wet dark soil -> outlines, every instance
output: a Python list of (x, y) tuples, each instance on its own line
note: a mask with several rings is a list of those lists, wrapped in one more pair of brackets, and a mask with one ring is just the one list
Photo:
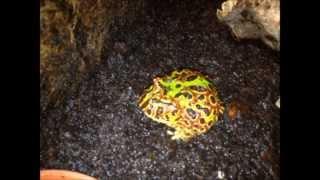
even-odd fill
[[(83, 81), (78, 93), (68, 99), (65, 106), (41, 112), (40, 135), (40, 168), (60, 168), (79, 171), (103, 179), (279, 179), (279, 165), (280, 145), (279, 134), (280, 115), (275, 103), (279, 95), (279, 53), (271, 50), (259, 41), (238, 41), (234, 40), (227, 27), (217, 21), (215, 12), (221, 2), (201, 0), (197, 1), (159, 1), (146, 1), (140, 17), (131, 25), (126, 24), (121, 18), (115, 19), (112, 25), (109, 46), (102, 63), (89, 78)], [(209, 132), (194, 139), (188, 143), (172, 141), (166, 133), (167, 127), (152, 121), (145, 116), (137, 106), (137, 100), (143, 89), (152, 83), (152, 78), (180, 68), (192, 68), (207, 74), (215, 84), (226, 107), (232, 107), (227, 109), (225, 114)]]

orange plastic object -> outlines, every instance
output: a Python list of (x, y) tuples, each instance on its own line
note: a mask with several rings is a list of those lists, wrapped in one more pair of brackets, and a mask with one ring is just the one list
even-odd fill
[(56, 170), (52, 169), (54, 170), (40, 170), (40, 180), (97, 180), (97, 179), (80, 173), (72, 171), (64, 170)]

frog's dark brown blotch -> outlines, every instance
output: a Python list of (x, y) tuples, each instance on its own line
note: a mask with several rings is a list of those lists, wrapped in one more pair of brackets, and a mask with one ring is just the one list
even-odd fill
[(189, 87), (190, 89), (195, 91), (198, 92), (206, 92), (207, 90), (205, 87), (201, 86), (196, 86), (194, 85)]
[(191, 123), (187, 120), (183, 120), (182, 122), (188, 127), (190, 127)]
[[(147, 100), (144, 102), (143, 103), (142, 102), (139, 102), (139, 106), (140, 106), (140, 108), (145, 109), (148, 104), (149, 104), (149, 100)], [(142, 101), (143, 99), (140, 100)], [(142, 103), (142, 104), (141, 103)]]
[(203, 124), (205, 123), (205, 119), (204, 118), (200, 118), (199, 121), (202, 125)]
[(211, 112), (210, 111), (208, 108), (202, 108), (202, 111), (207, 115), (205, 116), (209, 116)]
[(189, 99), (192, 99), (194, 96), (190, 93), (185, 93), (185, 97)]
[(214, 121), (210, 121), (209, 123), (208, 121), (208, 127), (211, 127), (214, 123)]
[(196, 134), (200, 134), (206, 131), (207, 130), (203, 127), (201, 126), (197, 128), (194, 130), (198, 133)]
[(196, 72), (186, 69), (180, 71), (177, 73), (178, 77), (177, 75), (177, 80), (184, 81), (189, 77), (197, 74)]
[(177, 97), (184, 95), (180, 92), (178, 93), (173, 97), (177, 98), (179, 98)]
[(178, 118), (175, 119), (173, 120), (177, 122), (181, 120), (181, 117), (176, 117)]
[(190, 122), (189, 122), (185, 120), (179, 119), (181, 120), (177, 122), (178, 127), (185, 128), (190, 128), (191, 125)]
[(153, 86), (148, 87), (150, 88), (145, 89), (145, 92), (144, 93), (146, 94), (152, 91), (153, 90)]
[(215, 97), (211, 95), (210, 97), (209, 95), (209, 97), (211, 104), (216, 104), (216, 98)]
[(207, 107), (202, 107), (202, 106), (198, 104), (197, 103), (196, 108), (204, 112), (206, 116), (209, 116), (211, 112), (210, 109), (206, 108)]
[(189, 117), (194, 120), (195, 118), (196, 120), (197, 114), (198, 113), (191, 108), (187, 108), (187, 110), (186, 111)]
[(181, 73), (176, 79), (179, 81), (184, 81), (184, 79), (187, 75), (187, 73), (185, 72), (181, 72)]
[(151, 115), (151, 109), (147, 109), (146, 112), (148, 115)]
[(140, 105), (145, 98), (147, 93), (146, 92), (145, 90), (142, 95), (142, 96), (139, 97), (138, 102), (140, 107), (142, 106)]
[(216, 89), (213, 85), (213, 83), (212, 85), (210, 82), (209, 87), (212, 91), (216, 91)]
[(163, 107), (157, 107), (156, 112), (156, 118), (159, 119), (163, 112)]
[(174, 116), (175, 116), (178, 111), (176, 110), (175, 110), (170, 113)]
[(188, 132), (184, 132), (185, 136), (187, 137), (191, 137), (191, 134)]
[(169, 121), (169, 116), (167, 115), (165, 115), (165, 120), (168, 121)]
[(195, 80), (198, 76), (195, 74), (193, 74), (189, 76), (186, 78), (186, 81), (191, 81)]
[(192, 97), (192, 94), (191, 94), (187, 92), (180, 92), (178, 93), (173, 97), (178, 98), (179, 96), (183, 96), (189, 99), (193, 98)]
[(200, 100), (203, 100), (204, 99), (204, 95), (202, 94), (198, 96), (199, 101)]
[(200, 129), (201, 133), (203, 133), (207, 131), (208, 129), (204, 126), (203, 125)]

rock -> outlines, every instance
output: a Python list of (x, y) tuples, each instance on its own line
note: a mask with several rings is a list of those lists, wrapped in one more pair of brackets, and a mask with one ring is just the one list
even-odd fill
[(260, 39), (266, 44), (273, 49), (280, 51), (280, 0), (228, 0), (222, 4), (221, 11), (219, 8), (217, 11), (217, 16), (220, 21), (226, 24), (230, 27), (235, 38), (240, 39)]

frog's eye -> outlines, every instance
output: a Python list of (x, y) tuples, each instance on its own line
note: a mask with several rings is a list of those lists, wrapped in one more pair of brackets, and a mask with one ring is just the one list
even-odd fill
[(177, 93), (175, 96), (175, 98), (178, 98), (179, 96), (183, 96), (189, 99), (192, 99), (192, 95), (190, 93), (184, 92), (186, 93)]
[(179, 88), (181, 87), (181, 84), (175, 84), (177, 85), (174, 87)]

